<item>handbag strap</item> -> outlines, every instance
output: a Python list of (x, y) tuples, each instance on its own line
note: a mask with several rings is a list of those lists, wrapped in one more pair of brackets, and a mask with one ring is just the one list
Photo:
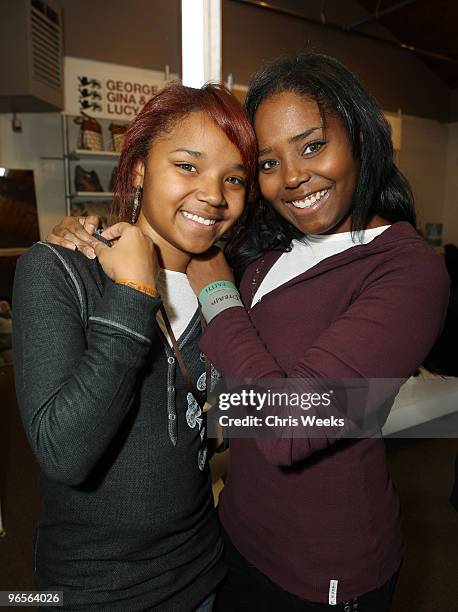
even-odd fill
[[(211, 365), (206, 356), (205, 358), (205, 363), (206, 383), (205, 392), (199, 392), (193, 383), (188, 370), (184, 361), (182, 353), (179, 347), (169, 319), (165, 309), (164, 304), (161, 304), (160, 309), (166, 329), (170, 338), (176, 359), (177, 359), (182, 376), (189, 390), (199, 405), (202, 410), (205, 405), (211, 379)], [(199, 307), (200, 320), (201, 322), (201, 329), (204, 330), (204, 321)]]

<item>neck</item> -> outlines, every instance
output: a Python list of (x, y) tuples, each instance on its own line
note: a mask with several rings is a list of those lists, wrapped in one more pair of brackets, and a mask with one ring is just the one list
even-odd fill
[(390, 222), (378, 215), (374, 215), (370, 220), (366, 226), (365, 229), (370, 229), (390, 224)]
[(159, 235), (150, 225), (141, 212), (136, 224), (142, 231), (146, 235), (153, 241), (158, 259), (159, 265), (162, 269), (185, 273), (188, 265), (192, 257), (189, 253), (184, 252), (172, 245)]
[(185, 273), (189, 263), (191, 260), (191, 256), (187, 254), (178, 254), (180, 253), (169, 252), (166, 248), (162, 248), (156, 241), (154, 241), (156, 249), (159, 265), (162, 269), (167, 270)]

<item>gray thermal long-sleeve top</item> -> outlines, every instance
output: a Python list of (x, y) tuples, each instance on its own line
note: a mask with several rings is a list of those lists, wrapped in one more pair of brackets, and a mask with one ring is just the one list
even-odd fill
[[(28, 439), (42, 470), (43, 515), (35, 535), (35, 573), (38, 589), (64, 590), (64, 609), (191, 611), (215, 588), (224, 575), (218, 524), (213, 508), (205, 447), (204, 423), (200, 409), (186, 388), (173, 354), (157, 326), (155, 317), (161, 301), (108, 279), (97, 260), (89, 261), (80, 254), (40, 242), (18, 261), (13, 298), (13, 337), (17, 396)], [(191, 378), (202, 387), (205, 365), (197, 345), (200, 329), (197, 312), (179, 341)]]

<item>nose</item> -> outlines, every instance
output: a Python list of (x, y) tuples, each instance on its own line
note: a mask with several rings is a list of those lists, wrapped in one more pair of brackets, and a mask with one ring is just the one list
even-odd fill
[(303, 160), (295, 160), (294, 162), (290, 160), (291, 161), (284, 162), (283, 169), (284, 167), (284, 181), (286, 189), (295, 189), (303, 183), (305, 183), (309, 181), (311, 177), (311, 174), (304, 165)]
[(216, 177), (214, 178), (206, 177), (208, 178), (203, 178), (199, 186), (196, 196), (199, 201), (204, 202), (214, 207), (219, 207), (224, 205), (225, 203), (220, 181)]

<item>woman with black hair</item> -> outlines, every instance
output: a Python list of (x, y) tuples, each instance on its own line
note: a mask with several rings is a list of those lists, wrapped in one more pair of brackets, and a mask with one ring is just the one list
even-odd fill
[[(245, 102), (258, 139), (261, 201), (247, 210), (225, 252), (239, 277), (244, 309), (233, 299), (206, 298), (202, 305), (208, 324), (199, 345), (227, 379), (404, 379), (412, 374), (428, 353), (443, 324), (448, 298), (448, 278), (441, 258), (417, 235), (412, 194), (406, 181), (395, 166), (389, 127), (375, 102), (354, 75), (334, 59), (315, 53), (271, 62), (254, 78)], [(226, 534), (226, 560), (231, 571), (219, 595), (218, 611), (351, 610), (374, 612), (389, 610), (403, 554), (398, 500), (387, 469), (384, 446), (381, 438), (343, 439), (328, 429), (324, 436), (232, 439), (228, 478), (220, 500), (219, 514)], [(194, 258), (188, 267), (188, 277), (197, 294), (216, 281), (234, 279), (221, 252), (212, 257)]]
[[(257, 112), (262, 103), (284, 92), (309, 99), (318, 115), (323, 138), (330, 117), (338, 119), (346, 135), (353, 159), (357, 166), (358, 178), (351, 201), (351, 215), (345, 215), (346, 227), (354, 232), (365, 229), (374, 215), (382, 216), (388, 223), (406, 221), (415, 227), (416, 219), (413, 198), (409, 185), (394, 163), (390, 128), (379, 107), (363, 86), (352, 73), (334, 59), (323, 55), (308, 53), (296, 57), (279, 59), (264, 67), (254, 78), (250, 86), (245, 103), (251, 121), (256, 125), (255, 118), (260, 116)], [(304, 237), (302, 229), (285, 214), (284, 208), (269, 207), (269, 198), (265, 192), (265, 186), (272, 169), (266, 167), (269, 150), (260, 159), (261, 205), (249, 207), (234, 229), (226, 254), (236, 272), (241, 273), (249, 263), (267, 251), (278, 248), (290, 249), (292, 239)], [(285, 131), (287, 118), (284, 113), (290, 106), (290, 101), (284, 99), (279, 108), (282, 119), (281, 131)], [(316, 132), (310, 138), (316, 151), (326, 143), (317, 141)], [(325, 233), (337, 233), (337, 227), (328, 227)]]

